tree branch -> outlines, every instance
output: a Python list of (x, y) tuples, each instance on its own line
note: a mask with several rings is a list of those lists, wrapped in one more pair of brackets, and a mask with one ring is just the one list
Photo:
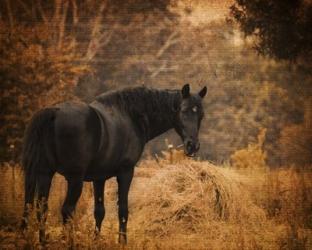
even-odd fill
[(10, 28), (12, 31), (12, 29), (14, 25), (14, 21), (11, 5), (10, 0), (6, 0), (7, 12), (8, 17), (9, 21)]
[(73, 24), (76, 25), (77, 25), (77, 24), (79, 20), (78, 13), (78, 9), (77, 5), (76, 0), (71, 0), (72, 7), (73, 9), (72, 14), (73, 12)]
[(27, 14), (30, 16), (32, 15), (30, 8), (26, 5), (28, 4), (25, 4), (22, 0), (18, 0), (19, 3)]
[(63, 43), (65, 27), (65, 23), (67, 15), (68, 10), (68, 6), (69, 2), (68, 0), (65, 0), (62, 10), (62, 15), (59, 22), (59, 29), (58, 46), (59, 50), (62, 47)]
[(178, 31), (176, 30), (172, 32), (164, 44), (159, 50), (156, 55), (156, 58), (160, 58), (166, 50), (172, 46), (173, 45), (179, 42), (178, 35)]
[(174, 71), (178, 69), (178, 65), (173, 66), (169, 67), (168, 65), (168, 61), (166, 60), (164, 60), (160, 66), (160, 67), (152, 69), (149, 68), (150, 73), (151, 71), (151, 76), (149, 77), (153, 78), (157, 77), (156, 76), (162, 72)]
[(43, 9), (41, 4), (41, 0), (37, 0), (37, 8), (40, 14), (42, 19), (46, 26), (48, 23), (48, 19)]
[[(91, 34), (90, 42), (89, 43), (85, 57), (87, 61), (88, 61), (92, 60), (97, 53), (101, 43), (101, 39), (102, 41), (104, 36), (105, 35), (101, 34), (101, 22), (103, 17), (103, 13), (107, 5), (107, 4), (106, 0), (105, 2), (102, 2), (98, 11), (97, 15), (93, 24), (93, 28)], [(111, 36), (111, 34), (108, 39), (109, 42)]]
[(54, 11), (53, 15), (51, 19), (51, 23), (53, 28), (53, 36), (55, 41), (57, 41), (58, 37), (57, 38), (58, 25), (60, 17), (60, 12), (62, 5), (62, 0), (54, 0)]

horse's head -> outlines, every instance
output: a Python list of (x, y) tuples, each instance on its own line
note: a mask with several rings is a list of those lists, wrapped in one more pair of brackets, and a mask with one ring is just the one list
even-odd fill
[(192, 156), (200, 149), (200, 144), (198, 139), (198, 135), (200, 127), (201, 121), (204, 115), (202, 103), (202, 99), (203, 99), (207, 92), (207, 88), (205, 87), (196, 94), (190, 94), (190, 88), (189, 84), (185, 84), (181, 90), (182, 98), (178, 111), (176, 119), (175, 130), (180, 136), (184, 144), (184, 151), (187, 156)]

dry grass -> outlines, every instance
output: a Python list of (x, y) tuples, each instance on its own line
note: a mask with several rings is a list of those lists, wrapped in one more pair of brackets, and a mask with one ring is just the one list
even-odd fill
[[(231, 169), (227, 167), (218, 167), (206, 162), (187, 159), (179, 151), (174, 151), (157, 160), (152, 159), (142, 161), (137, 168), (135, 177), (130, 191), (129, 204), (130, 214), (128, 234), (129, 242), (126, 248), (131, 249), (312, 249), (312, 221), (311, 172), (289, 168), (272, 171), (265, 169)], [(73, 223), (74, 232), (70, 234), (61, 226), (60, 209), (65, 193), (66, 187), (63, 177), (57, 175), (54, 179), (49, 204), (49, 215), (47, 224), (48, 240), (48, 248), (53, 249), (67, 248), (69, 244), (73, 244), (77, 249), (117, 249), (124, 248), (117, 244), (117, 227), (116, 186), (114, 178), (106, 182), (105, 196), (106, 215), (101, 236), (95, 239), (94, 234), (92, 187), (88, 182), (84, 187), (83, 194), (79, 202)], [(1, 221), (0, 240), (0, 246), (5, 249), (36, 248), (40, 248), (36, 231), (37, 225), (36, 220), (32, 220), (31, 228), (24, 236), (17, 232), (17, 223), (22, 213), (23, 194), (22, 185), (22, 175), (18, 168), (14, 168), (8, 164), (1, 167), (0, 202), (0, 217)]]

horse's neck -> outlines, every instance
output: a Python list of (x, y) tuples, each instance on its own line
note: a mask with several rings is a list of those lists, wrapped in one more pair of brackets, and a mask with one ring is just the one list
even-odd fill
[(159, 119), (149, 119), (148, 117), (147, 127), (144, 131), (147, 141), (151, 140), (160, 135), (173, 128), (174, 126), (174, 125), (173, 121), (167, 121)]
[(143, 88), (138, 88), (136, 89), (124, 90), (124, 92), (115, 92), (99, 96), (96, 100), (104, 106), (114, 106), (119, 107), (121, 112), (127, 113), (135, 125), (141, 133), (146, 142), (174, 127), (176, 115), (175, 107), (179, 106), (181, 99), (179, 91), (154, 90)]
[[(156, 137), (160, 135), (173, 128), (174, 128), (175, 121), (176, 117), (176, 111), (174, 106), (174, 102), (180, 102), (179, 101), (179, 96), (178, 92), (172, 92), (168, 94), (168, 92), (165, 94), (170, 95), (168, 99), (163, 99), (161, 103), (159, 103), (159, 106), (155, 108), (154, 112), (149, 112), (145, 114), (144, 113), (145, 127), (144, 131), (147, 141), (151, 140)], [(153, 103), (157, 103), (157, 101)], [(175, 104), (178, 105), (177, 103)]]

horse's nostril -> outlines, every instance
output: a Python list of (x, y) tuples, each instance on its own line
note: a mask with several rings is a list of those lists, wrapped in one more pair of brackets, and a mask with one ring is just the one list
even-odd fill
[(186, 143), (186, 147), (188, 151), (191, 151), (192, 149), (192, 142), (191, 141), (187, 141)]

